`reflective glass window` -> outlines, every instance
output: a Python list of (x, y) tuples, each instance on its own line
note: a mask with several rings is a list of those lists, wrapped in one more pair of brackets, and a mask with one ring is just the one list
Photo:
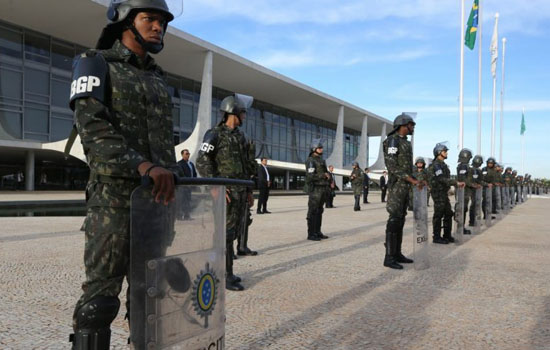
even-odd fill
[(42, 35), (28, 31), (25, 31), (25, 51), (26, 53), (25, 58), (31, 60), (43, 63), (49, 64), (50, 48), (49, 36)]
[(24, 110), (25, 115), (24, 122), (24, 128), (25, 132), (48, 133), (49, 123), (48, 124), (49, 114), (47, 106), (37, 108), (26, 106)]
[(52, 80), (52, 88), (51, 101), (53, 106), (61, 107), (65, 108), (69, 108), (70, 84), (70, 82), (68, 81)]
[(22, 58), (22, 33), (0, 26), (0, 55), (5, 55), (18, 58)]
[[(69, 137), (73, 124), (72, 119), (52, 117), (51, 120), (51, 133), (50, 135), (51, 141), (57, 141), (65, 139)], [(69, 115), (66, 117), (71, 118), (71, 116)]]
[(49, 72), (35, 69), (26, 67), (25, 70), (25, 91), (35, 94), (45, 95), (49, 95), (49, 81), (50, 79)]
[(180, 127), (185, 128), (191, 129), (194, 125), (193, 124), (193, 106), (191, 105), (185, 104), (181, 104), (180, 107), (181, 110), (180, 115)]
[(21, 139), (22, 131), (21, 113), (5, 111), (0, 110), (0, 139), (10, 139), (14, 138), (17, 139)]
[(180, 108), (176, 107), (174, 107), (172, 108), (172, 112), (173, 126), (176, 127), (180, 128)]
[(69, 71), (73, 70), (72, 69), (72, 61), (75, 55), (75, 51), (73, 46), (68, 44), (64, 44), (56, 42), (52, 42), (52, 66), (61, 69)]
[(31, 133), (25, 132), (25, 139), (29, 139), (38, 141), (47, 142), (49, 141), (48, 135), (44, 134)]
[(5, 69), (0, 69), (0, 97), (4, 97), (17, 100), (22, 100), (22, 73)]

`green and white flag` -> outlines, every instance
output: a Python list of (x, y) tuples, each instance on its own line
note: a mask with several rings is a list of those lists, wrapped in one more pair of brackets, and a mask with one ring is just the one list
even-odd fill
[(524, 113), (522, 113), (522, 119), (521, 124), (520, 135), (523, 135), (525, 133), (526, 129), (524, 115)]
[(475, 43), (478, 26), (478, 18), (479, 0), (474, 0), (474, 1), (469, 17), (467, 24), (467, 28), (465, 36), (465, 44), (469, 49), (473, 50)]

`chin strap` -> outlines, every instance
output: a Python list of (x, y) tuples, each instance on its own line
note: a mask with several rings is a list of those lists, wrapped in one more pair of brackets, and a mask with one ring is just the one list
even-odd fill
[(134, 25), (129, 26), (129, 28), (133, 33), (135, 35), (135, 39), (146, 51), (150, 53), (155, 54), (159, 53), (163, 48), (164, 44), (163, 45), (163, 41), (159, 44), (155, 44), (147, 42), (141, 35), (137, 30)]

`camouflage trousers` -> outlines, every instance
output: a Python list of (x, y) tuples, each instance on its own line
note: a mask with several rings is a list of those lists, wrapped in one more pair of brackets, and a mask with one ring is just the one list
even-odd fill
[(242, 228), (243, 218), (246, 214), (245, 210), (245, 206), (247, 198), (247, 193), (245, 188), (239, 188), (231, 187), (229, 193), (230, 202), (227, 203), (226, 212), (226, 241), (228, 244), (233, 242)]
[(110, 296), (117, 297), (120, 293), (124, 277), (128, 275), (129, 261), (130, 217), (129, 201), (131, 193), (136, 184), (132, 183), (107, 184), (90, 182), (87, 189), (87, 215), (82, 228), (85, 233), (84, 261), (86, 279), (82, 286), (83, 293), (76, 305), (73, 317), (73, 326), (75, 326), (75, 316), (81, 306), (98, 296)]
[(386, 209), (389, 214), (386, 228), (387, 232), (398, 233), (401, 231), (405, 223), (405, 218), (407, 214), (407, 208), (409, 204), (410, 189), (411, 187), (409, 183), (400, 180), (388, 186), (388, 201), (387, 199)]
[(309, 192), (308, 203), (308, 207), (307, 220), (318, 214), (322, 215), (324, 209), (323, 207), (327, 199), (329, 192), (328, 186), (313, 186), (311, 192)]

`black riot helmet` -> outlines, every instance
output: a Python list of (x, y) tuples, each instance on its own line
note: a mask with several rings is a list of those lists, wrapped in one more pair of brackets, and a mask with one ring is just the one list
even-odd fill
[(495, 158), (491, 157), (489, 157), (486, 162), (487, 166), (489, 166), (489, 164), (493, 164), (493, 168), (494, 166), (495, 168), (496, 162)]
[(472, 163), (472, 165), (476, 167), (480, 167), (483, 163), (483, 157), (481, 155), (477, 155), (473, 158)]
[(472, 153), (469, 149), (465, 148), (459, 152), (458, 161), (461, 163), (469, 163), (472, 157)]
[[(174, 19), (175, 15), (179, 15), (181, 12), (174, 14), (174, 11), (178, 11), (177, 6), (173, 6), (174, 10), (172, 11), (165, 0), (111, 0), (107, 13), (107, 17), (109, 22), (103, 31), (96, 45), (96, 49), (107, 49), (111, 48), (116, 39), (120, 38), (123, 31), (127, 29), (131, 30), (135, 36), (137, 42), (148, 52), (155, 54), (159, 52), (163, 49), (164, 43), (162, 42), (159, 44), (147, 42), (136, 29), (133, 23), (133, 19), (138, 12), (147, 11), (160, 12), (165, 16), (164, 31), (165, 33), (168, 23)], [(173, 3), (178, 3), (182, 4), (182, 0), (174, 0)]]
[(220, 105), (220, 111), (224, 112), (224, 120), (226, 120), (228, 115), (236, 115), (241, 123), (242, 123), (241, 117), (241, 113), (246, 113), (248, 109), (252, 105), (253, 101), (253, 97), (245, 95), (235, 93), (234, 95), (228, 96), (223, 99)]
[(310, 155), (316, 151), (316, 149), (320, 148), (324, 148), (323, 147), (322, 139), (320, 138), (315, 138), (317, 139), (313, 139), (310, 148)]
[(444, 142), (440, 142), (442, 143), (437, 143), (433, 150), (434, 157), (437, 158), (443, 151), (447, 151), (449, 150), (446, 143)]
[(505, 172), (507, 173), (511, 173), (512, 172), (512, 168), (510, 167), (506, 167)]
[(422, 168), (424, 168), (426, 165), (426, 163), (423, 157), (417, 157), (415, 160), (414, 164), (416, 167), (416, 164), (420, 163), (422, 164)]
[[(401, 113), (401, 114), (397, 116), (394, 120), (393, 125), (393, 130), (387, 135), (389, 136), (397, 132), (401, 126), (407, 125), (411, 122), (413, 125), (417, 125), (413, 118), (409, 115), (405, 113)], [(412, 134), (412, 132), (409, 133)]]

